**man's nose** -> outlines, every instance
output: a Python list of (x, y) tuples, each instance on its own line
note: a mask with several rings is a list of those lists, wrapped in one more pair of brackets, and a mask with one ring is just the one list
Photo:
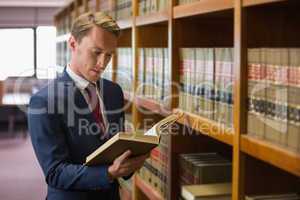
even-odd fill
[(97, 59), (97, 64), (96, 62), (97, 67), (103, 68), (105, 63), (105, 54), (100, 54)]

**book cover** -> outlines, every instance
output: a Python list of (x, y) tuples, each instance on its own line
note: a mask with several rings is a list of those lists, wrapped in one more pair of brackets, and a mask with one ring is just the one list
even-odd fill
[(199, 200), (203, 199), (220, 200), (230, 200), (231, 198), (231, 189), (232, 191), (231, 183), (218, 183), (214, 184), (210, 184), (192, 185), (182, 186), (181, 190), (181, 194), (184, 199), (189, 200)]
[(136, 156), (145, 154), (150, 152), (153, 148), (157, 147), (160, 141), (160, 135), (165, 131), (169, 129), (170, 125), (174, 123), (184, 115), (178, 112), (167, 117), (155, 124), (153, 127), (143, 134), (120, 132), (115, 135), (97, 149), (86, 158), (86, 165), (91, 166), (89, 165), (94, 165), (106, 163), (112, 163), (114, 159), (123, 153), (127, 150), (132, 150), (132, 156)]

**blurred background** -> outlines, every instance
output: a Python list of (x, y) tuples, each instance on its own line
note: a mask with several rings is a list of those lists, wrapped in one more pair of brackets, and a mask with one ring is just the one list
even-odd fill
[(0, 88), (0, 156), (1, 160), (0, 171), (0, 200), (19, 200), (23, 199), (36, 200), (45, 199), (46, 189), (42, 173), (36, 159), (28, 136), (27, 129), (26, 109), (30, 96), (50, 80), (63, 68), (55, 65), (56, 53), (55, 41), (56, 39), (56, 29), (54, 25), (54, 16), (58, 11), (62, 7), (68, 4), (70, 0), (0, 0)]

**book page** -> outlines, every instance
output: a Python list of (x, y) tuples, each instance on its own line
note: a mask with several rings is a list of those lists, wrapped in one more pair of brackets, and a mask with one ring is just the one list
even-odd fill
[(160, 135), (162, 131), (167, 129), (180, 118), (183, 116), (183, 113), (178, 113), (180, 112), (173, 114), (163, 119), (157, 123), (150, 129), (146, 132), (145, 133), (144, 135), (156, 136), (160, 136)]

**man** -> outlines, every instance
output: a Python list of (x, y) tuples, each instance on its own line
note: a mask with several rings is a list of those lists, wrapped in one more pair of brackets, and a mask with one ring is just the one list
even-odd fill
[(122, 177), (128, 177), (135, 171), (141, 167), (148, 155), (130, 158), (131, 151), (127, 151), (114, 160), (113, 164), (101, 165), (92, 167), (84, 165), (85, 158), (114, 134), (124, 130), (123, 94), (121, 89), (118, 85), (100, 77), (117, 46), (117, 39), (121, 31), (116, 23), (108, 16), (102, 12), (82, 14), (74, 22), (68, 43), (72, 54), (70, 65), (64, 70), (63, 74), (33, 96), (30, 101), (28, 118), (29, 128), (34, 149), (39, 162), (44, 173), (48, 187), (47, 200), (88, 200), (95, 199), (100, 200), (119, 199), (118, 185), (117, 178)]

